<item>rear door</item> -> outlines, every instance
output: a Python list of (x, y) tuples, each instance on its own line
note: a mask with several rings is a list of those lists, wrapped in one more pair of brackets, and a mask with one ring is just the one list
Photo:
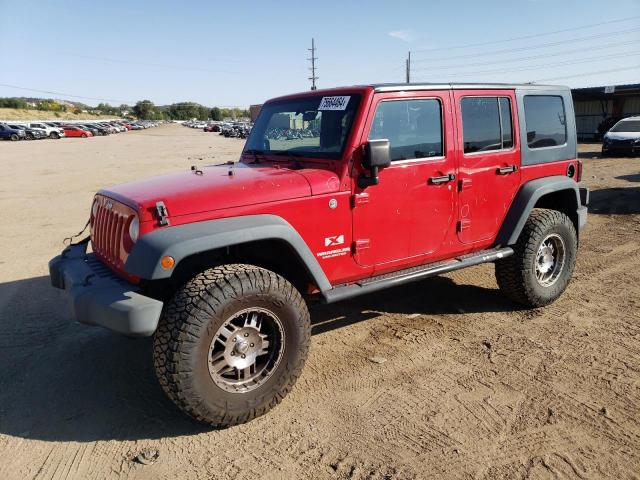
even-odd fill
[(375, 265), (379, 266), (408, 259), (415, 259), (416, 263), (427, 257), (434, 255), (440, 248), (449, 229), (455, 221), (455, 155), (451, 109), (451, 91), (397, 92), (375, 95), (363, 133), (362, 143), (375, 139), (389, 139), (392, 163), (379, 171), (379, 184), (355, 191), (353, 217), (356, 261), (364, 266)]
[(487, 242), (495, 238), (520, 184), (520, 153), (517, 123), (517, 111), (514, 90), (484, 90), (474, 91), (454, 90), (458, 131), (459, 174), (458, 180), (459, 200), (457, 230), (459, 239), (462, 243), (471, 244), (478, 242)]

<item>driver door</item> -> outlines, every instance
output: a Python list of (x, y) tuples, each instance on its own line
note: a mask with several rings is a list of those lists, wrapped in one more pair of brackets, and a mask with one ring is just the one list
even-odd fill
[(423, 92), (412, 92), (409, 98), (406, 93), (396, 92), (376, 95), (372, 104), (361, 141), (386, 138), (390, 141), (391, 165), (379, 170), (379, 184), (362, 189), (356, 186), (353, 213), (354, 245), (356, 262), (364, 266), (377, 266), (376, 270), (393, 267), (395, 263), (421, 263), (438, 254), (447, 233), (454, 223), (456, 191), (455, 186), (456, 167), (449, 91), (427, 91)]

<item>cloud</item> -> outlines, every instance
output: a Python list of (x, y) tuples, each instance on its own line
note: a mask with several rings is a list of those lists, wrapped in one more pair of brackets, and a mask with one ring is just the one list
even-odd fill
[(392, 37), (400, 40), (406, 42), (410, 42), (414, 39), (412, 33), (406, 30), (396, 30), (388, 32), (388, 35)]

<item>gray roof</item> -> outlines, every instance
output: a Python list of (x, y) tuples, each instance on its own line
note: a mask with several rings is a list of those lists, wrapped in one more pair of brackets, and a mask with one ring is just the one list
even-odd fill
[(533, 84), (525, 83), (520, 84), (504, 83), (412, 83), (386, 83), (384, 84), (372, 84), (371, 86), (378, 92), (403, 91), (426, 90), (466, 89), (499, 89), (544, 90), (550, 89), (559, 90), (570, 89), (565, 86)]

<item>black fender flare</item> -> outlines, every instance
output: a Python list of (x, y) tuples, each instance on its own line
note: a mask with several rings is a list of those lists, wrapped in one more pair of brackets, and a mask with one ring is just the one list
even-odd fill
[(522, 186), (516, 195), (514, 199), (496, 238), (495, 245), (500, 246), (507, 246), (515, 244), (532, 210), (539, 199), (548, 194), (561, 191), (570, 191), (574, 192), (576, 201), (575, 206), (576, 210), (584, 208), (586, 214), (586, 207), (582, 207), (580, 191), (577, 182), (571, 178), (564, 176), (550, 176), (529, 181)]
[[(169, 278), (181, 260), (191, 255), (259, 240), (280, 240), (288, 244), (296, 253), (321, 291), (331, 290), (331, 284), (311, 251), (300, 235), (288, 222), (279, 216), (264, 214), (219, 219), (163, 228), (141, 236), (134, 246), (125, 263), (125, 271), (130, 274), (148, 280), (153, 280)], [(163, 269), (160, 264), (161, 258), (168, 255), (175, 259), (175, 266), (170, 269)]]

